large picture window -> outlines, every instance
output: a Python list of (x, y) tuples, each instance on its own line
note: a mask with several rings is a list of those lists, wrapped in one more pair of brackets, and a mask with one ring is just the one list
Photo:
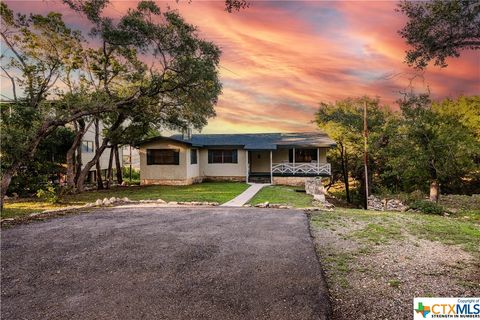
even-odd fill
[[(295, 149), (295, 161), (296, 163), (307, 162), (316, 162), (318, 158), (317, 157), (317, 149)], [(293, 149), (289, 149), (289, 162), (293, 164)]]
[(190, 152), (190, 163), (193, 164), (197, 164), (197, 149), (191, 149)]
[(147, 149), (147, 165), (179, 165), (179, 150), (177, 149)]
[(235, 149), (211, 149), (213, 150), (208, 150), (208, 162), (211, 163), (238, 163), (237, 150)]

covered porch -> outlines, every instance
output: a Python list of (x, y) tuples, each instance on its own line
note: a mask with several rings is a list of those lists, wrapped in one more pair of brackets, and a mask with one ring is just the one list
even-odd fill
[(331, 164), (326, 162), (326, 153), (328, 148), (323, 147), (311, 148), (292, 147), (290, 148), (280, 148), (273, 150), (247, 150), (246, 173), (246, 181), (250, 182), (273, 183), (273, 177), (304, 177), (327, 176), (331, 176)]

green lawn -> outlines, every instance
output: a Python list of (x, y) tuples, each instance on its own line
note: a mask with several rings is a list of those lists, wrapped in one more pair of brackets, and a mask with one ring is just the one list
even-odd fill
[(4, 209), (1, 214), (1, 218), (9, 218), (29, 214), (35, 212), (72, 205), (80, 205), (100, 199), (114, 197), (122, 198), (127, 197), (132, 200), (162, 199), (166, 201), (203, 201), (223, 203), (228, 201), (235, 197), (247, 189), (248, 185), (244, 183), (232, 182), (205, 182), (205, 183), (183, 186), (141, 186), (119, 187), (108, 190), (90, 191), (75, 195), (65, 196), (59, 204), (51, 204), (34, 199), (30, 199), (10, 200), (6, 201)]
[(325, 228), (331, 230), (355, 226), (362, 226), (349, 232), (348, 238), (375, 245), (387, 243), (394, 241), (403, 239), (407, 236), (413, 236), (417, 238), (440, 242), (449, 245), (460, 245), (464, 250), (480, 255), (480, 225), (476, 219), (471, 219), (466, 216), (457, 215), (459, 216), (448, 217), (418, 213), (403, 212), (389, 212), (367, 211), (359, 209), (353, 209), (337, 208), (332, 212), (324, 212), (312, 215), (310, 220), (313, 228)]
[(249, 202), (252, 206), (261, 203), (268, 202), (272, 204), (278, 204), (287, 205), (299, 208), (311, 207), (313, 197), (303, 192), (298, 192), (294, 190), (303, 189), (299, 187), (281, 186), (267, 186), (260, 190)]

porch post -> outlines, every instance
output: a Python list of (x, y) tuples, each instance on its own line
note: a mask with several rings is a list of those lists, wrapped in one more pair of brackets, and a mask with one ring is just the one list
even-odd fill
[(316, 171), (317, 175), (319, 173), (320, 165), (320, 148), (317, 147), (317, 173)]
[(293, 173), (294, 175), (296, 171), (295, 166), (295, 148), (293, 148)]
[(248, 183), (249, 177), (249, 152), (250, 151), (246, 150), (246, 161), (245, 159), (246, 167), (246, 183)]
[(270, 150), (270, 172), (271, 184), (273, 184), (273, 171), (272, 173), (273, 165), (273, 161), (272, 150)]

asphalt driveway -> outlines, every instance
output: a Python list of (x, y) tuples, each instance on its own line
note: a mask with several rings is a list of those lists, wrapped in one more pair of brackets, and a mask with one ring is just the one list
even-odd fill
[(301, 211), (272, 209), (225, 208), (124, 208), (119, 207), (17, 226), (1, 232), (1, 319), (8, 319), (249, 319), (324, 319), (329, 309), (326, 289), (310, 237), (306, 217)]

